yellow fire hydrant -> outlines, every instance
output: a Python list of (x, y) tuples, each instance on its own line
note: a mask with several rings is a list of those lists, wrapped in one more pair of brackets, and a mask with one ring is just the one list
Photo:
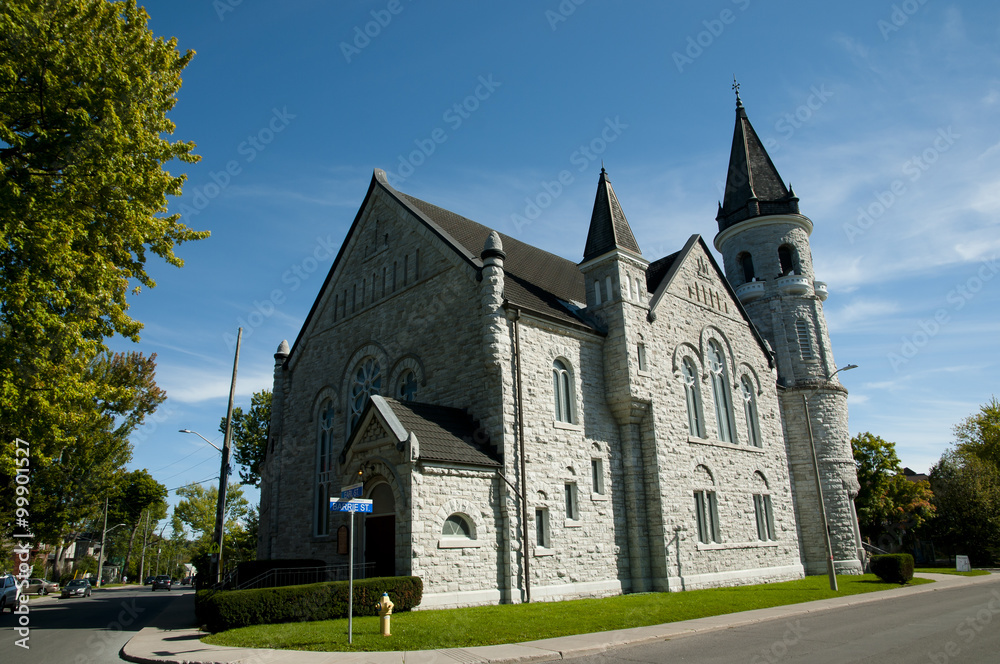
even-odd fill
[(390, 636), (390, 618), (394, 605), (389, 598), (387, 592), (384, 592), (381, 601), (376, 606), (379, 610), (382, 637), (386, 637)]

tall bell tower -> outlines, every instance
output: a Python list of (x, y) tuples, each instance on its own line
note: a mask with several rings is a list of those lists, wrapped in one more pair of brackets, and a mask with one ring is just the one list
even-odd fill
[(717, 217), (719, 231), (713, 243), (723, 256), (726, 275), (755, 325), (774, 350), (778, 372), (778, 390), (803, 562), (807, 574), (825, 574), (829, 557), (822, 524), (826, 521), (833, 561), (838, 573), (862, 574), (860, 534), (853, 501), (859, 489), (848, 429), (847, 391), (839, 382), (822, 305), (828, 295), (826, 284), (815, 279), (809, 239), (814, 223), (799, 211), (799, 200), (790, 186), (786, 187), (751, 124), (739, 96), (736, 83), (736, 120), (725, 192)]

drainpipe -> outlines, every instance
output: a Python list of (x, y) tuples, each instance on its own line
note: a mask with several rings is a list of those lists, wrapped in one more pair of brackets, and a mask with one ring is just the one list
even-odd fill
[(531, 599), (530, 577), (527, 530), (527, 500), (525, 451), (524, 434), (524, 416), (521, 371), (521, 357), (519, 341), (519, 325), (520, 311), (515, 307), (511, 307), (513, 314), (514, 344), (518, 422), (518, 447), (520, 460), (521, 504), (521, 539), (524, 574), (525, 602), (529, 603)]

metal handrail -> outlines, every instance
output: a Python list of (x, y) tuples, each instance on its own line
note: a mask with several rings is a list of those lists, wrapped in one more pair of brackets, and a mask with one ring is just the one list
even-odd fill
[[(274, 568), (256, 576), (246, 582), (237, 582), (235, 589), (274, 587), (309, 583), (348, 580), (350, 565), (343, 564), (318, 567), (308, 567)], [(368, 578), (375, 568), (375, 562), (359, 563), (354, 565), (354, 578)]]

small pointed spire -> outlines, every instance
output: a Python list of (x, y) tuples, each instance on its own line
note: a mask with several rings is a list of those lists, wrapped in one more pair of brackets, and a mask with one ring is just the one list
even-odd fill
[(602, 163), (602, 167), (584, 254), (584, 262), (617, 249), (625, 249), (640, 257), (641, 252), (615, 194)]
[(767, 214), (799, 214), (798, 205), (793, 193), (789, 192), (750, 122), (739, 96), (739, 84), (734, 77), (733, 88), (737, 96), (736, 119), (726, 185), (722, 205), (717, 218), (720, 231), (747, 219)]
[(481, 259), (485, 261), (490, 258), (499, 258), (502, 260), (506, 258), (506, 254), (503, 250), (502, 241), (498, 233), (494, 230), (490, 234), (485, 241), (483, 249), (481, 253)]

